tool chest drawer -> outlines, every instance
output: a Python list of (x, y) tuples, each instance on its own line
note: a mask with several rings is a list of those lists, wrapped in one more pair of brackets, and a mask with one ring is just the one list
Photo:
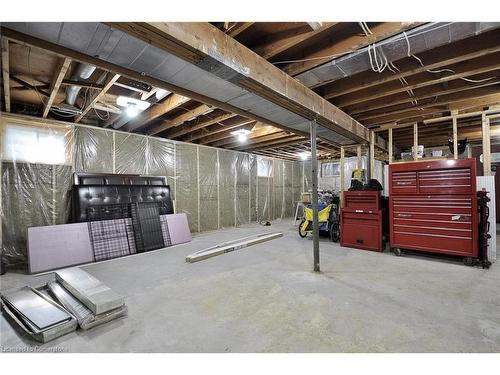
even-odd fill
[(371, 191), (365, 190), (363, 191), (344, 191), (344, 209), (351, 210), (381, 210), (381, 191)]
[(391, 178), (391, 194), (399, 193), (404, 194), (417, 193), (417, 172), (407, 172), (401, 171), (403, 172), (396, 172), (392, 173)]
[(364, 210), (353, 211), (345, 209), (341, 211), (341, 245), (345, 247), (350, 247), (381, 252), (383, 249), (382, 226), (383, 210), (373, 211), (362, 211)]
[(470, 169), (466, 168), (464, 169), (454, 169), (442, 170), (424, 171), (418, 172), (418, 184), (420, 193), (452, 194), (468, 194), (472, 193), (472, 188), (471, 173)]

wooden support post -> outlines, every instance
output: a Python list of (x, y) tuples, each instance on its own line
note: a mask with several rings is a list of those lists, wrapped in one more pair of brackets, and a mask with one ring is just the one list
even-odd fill
[(345, 167), (345, 151), (344, 146), (341, 146), (340, 151), (340, 200), (341, 206), (342, 208), (344, 204), (343, 201), (343, 193), (345, 189), (345, 181), (344, 183), (345, 175), (344, 169)]
[(369, 160), (370, 158), (369, 173), (371, 179), (375, 178), (374, 177), (375, 161), (375, 132), (371, 130), (370, 135), (370, 153)]
[(318, 165), (317, 156), (316, 133), (316, 128), (317, 126), (316, 121), (311, 121), (310, 126), (311, 157), (311, 163), (312, 197), (313, 219), (313, 247), (314, 269), (315, 273), (320, 271), (319, 248), (319, 235), (318, 200)]
[(491, 144), (490, 123), (489, 119), (484, 112), (482, 115), (482, 137), (483, 159), (483, 176), (492, 176), (491, 165)]
[(414, 143), (413, 158), (415, 161), (418, 160), (418, 123), (414, 123), (413, 127)]
[(390, 165), (393, 161), (393, 135), (392, 128), (389, 128), (388, 133), (388, 157), (389, 155), (388, 159)]
[(10, 74), (9, 51), (9, 41), (5, 38), (1, 38), (1, 51), (2, 71), (3, 89), (4, 93), (5, 105), (5, 112), (11, 112), (10, 95)]
[(458, 135), (457, 122), (458, 121), (456, 116), (458, 112), (459, 111), (453, 111), (451, 112), (453, 116), (452, 118), (453, 128), (453, 155), (454, 159), (458, 159), (458, 138), (457, 140)]

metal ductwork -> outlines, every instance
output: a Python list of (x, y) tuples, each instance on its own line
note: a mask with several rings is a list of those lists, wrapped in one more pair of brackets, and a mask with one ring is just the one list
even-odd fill
[[(88, 64), (80, 63), (75, 70), (71, 78), (72, 80), (76, 81), (87, 80), (92, 75), (96, 68), (96, 67)], [(81, 89), (80, 86), (73, 85), (67, 87), (66, 92), (66, 102), (70, 105), (75, 105), (76, 100)]]

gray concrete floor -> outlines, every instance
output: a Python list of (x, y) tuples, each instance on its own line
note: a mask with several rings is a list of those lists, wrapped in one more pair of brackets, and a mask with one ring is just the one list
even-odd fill
[[(197, 235), (191, 243), (157, 251), (82, 267), (125, 297), (130, 312), (127, 317), (90, 330), (75, 332), (43, 345), (43, 347), (59, 347), (72, 352), (500, 352), (500, 263), (487, 270), (463, 266), (460, 262), (413, 255), (397, 257), (388, 252), (380, 253), (344, 248), (325, 239), (321, 241), (321, 274), (312, 273), (312, 240), (299, 238), (295, 229), (288, 220), (268, 228), (255, 225)], [(285, 237), (193, 264), (185, 264), (185, 255), (212, 245), (257, 233), (283, 231)], [(11, 327), (2, 314), (0, 318), (0, 344), (5, 348), (38, 345)], [(40, 285), (54, 276), (34, 276), (9, 273), (1, 277), (1, 290), (24, 285)]]

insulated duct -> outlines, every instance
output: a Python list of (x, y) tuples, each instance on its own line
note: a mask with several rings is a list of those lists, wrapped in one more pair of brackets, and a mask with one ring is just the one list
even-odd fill
[[(96, 67), (88, 64), (80, 63), (75, 70), (71, 78), (72, 80), (76, 81), (87, 80), (92, 74), (95, 71)], [(81, 88), (80, 86), (73, 85), (66, 88), (66, 102), (71, 105), (75, 105), (76, 100)]]

